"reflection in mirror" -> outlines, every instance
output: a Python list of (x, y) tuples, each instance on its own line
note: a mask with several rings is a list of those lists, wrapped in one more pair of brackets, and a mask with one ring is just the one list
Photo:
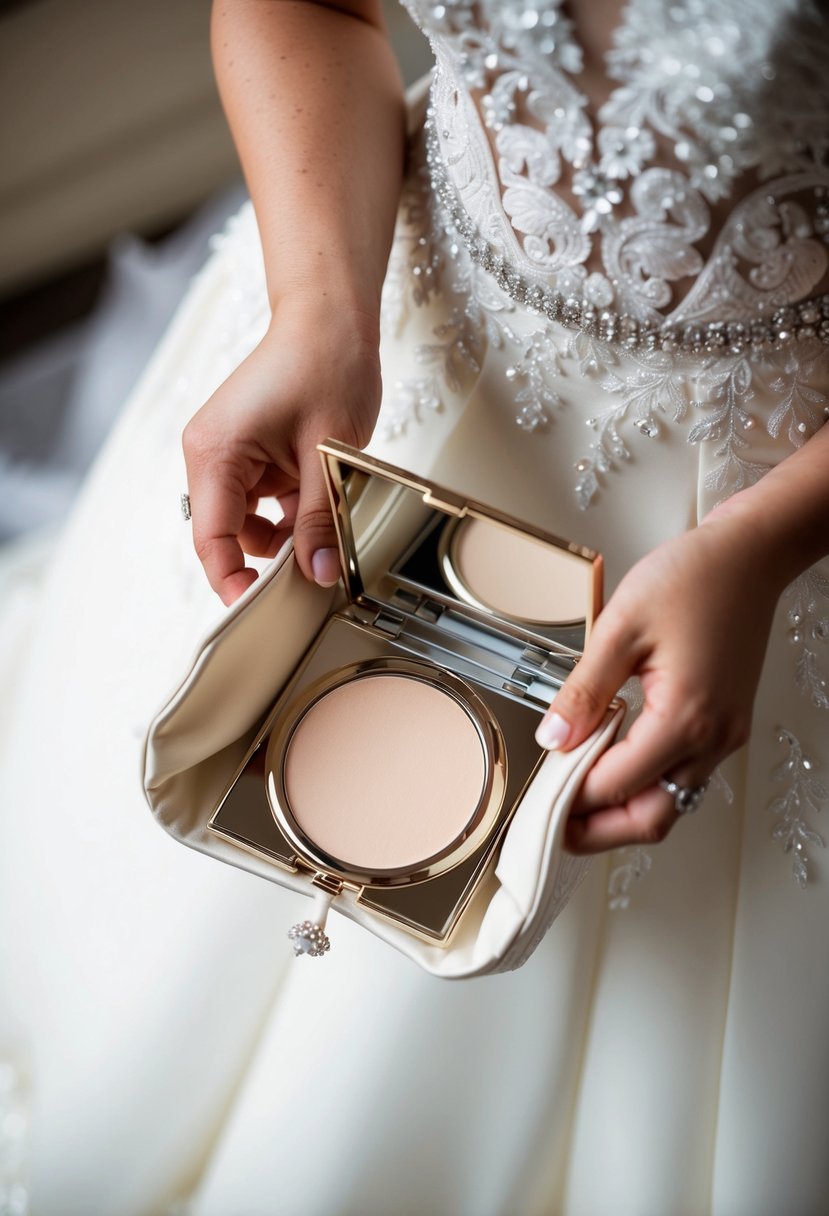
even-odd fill
[(395, 581), (411, 590), (429, 593), (441, 599), (464, 603), (489, 618), (516, 625), (542, 638), (575, 650), (583, 650), (587, 619), (591, 614), (594, 590), (594, 573), (592, 561), (549, 542), (545, 542), (509, 526), (471, 512), (460, 518), (448, 517), (442, 512), (425, 507), (418, 492), (405, 490), (410, 500), (405, 514), (411, 525), (420, 519), (420, 527), (409, 531), (409, 544), (398, 548), (399, 558), (387, 564)]
[(440, 553), (442, 570), (447, 582), (461, 599), (522, 623), (548, 626), (583, 625), (590, 600), (592, 573), (590, 563), (567, 551), (486, 519), (468, 516), (449, 523), (441, 532)]
[(353, 471), (344, 479), (343, 490), (348, 509), (348, 544), (356, 558), (361, 591), (377, 587), (398, 560), (402, 552), (410, 547), (413, 538), (417, 536), (437, 518), (437, 512), (424, 504), (420, 493), (406, 486), (375, 473), (370, 476)]
[[(535, 537), (518, 525), (495, 518), (484, 508), (465, 504), (455, 496), (441, 503), (439, 488), (416, 483), (410, 474), (376, 465), (370, 469), (356, 467), (330, 452), (328, 468), (339, 504), (338, 514), (351, 600), (367, 599), (422, 616), (441, 605), (500, 630), (580, 653), (601, 591), (601, 560), (589, 551), (573, 552), (563, 542)], [(417, 607), (411, 597), (435, 602)]]

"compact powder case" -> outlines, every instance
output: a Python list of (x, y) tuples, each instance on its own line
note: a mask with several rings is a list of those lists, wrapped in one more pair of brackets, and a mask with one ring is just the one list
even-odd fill
[(358, 885), (386, 887), (407, 884), (445, 872), (465, 860), (493, 832), (502, 805), (505, 786), (504, 740), (496, 719), (471, 686), (444, 673), (438, 682), (430, 665), (402, 658), (387, 658), (346, 665), (304, 691), (296, 702), (289, 705), (279, 727), (272, 732), (266, 753), (267, 793), (278, 826), (299, 852), (307, 853), (321, 869)]
[(209, 821), (213, 832), (307, 881), (307, 891), (354, 898), (363, 907), (432, 945), (447, 945), (477, 887), (489, 877), (514, 811), (545, 755), (533, 739), (537, 722), (582, 651), (601, 598), (601, 557), (331, 440), (320, 447), (339, 539), (343, 589), (325, 622), (263, 721), (247, 754)]

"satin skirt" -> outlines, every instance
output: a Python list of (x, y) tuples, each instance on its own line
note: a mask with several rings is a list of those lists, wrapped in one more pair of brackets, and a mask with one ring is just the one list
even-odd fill
[[(727, 762), (701, 809), (653, 850), (623, 850), (594, 860), (589, 876), (530, 962), (518, 973), (454, 985), (434, 979), (348, 922), (336, 920), (337, 947), (322, 961), (291, 958), (283, 930), (296, 916), (295, 896), (181, 847), (154, 825), (140, 787), (140, 752), (146, 725), (184, 670), (199, 637), (224, 612), (201, 574), (177, 501), (186, 481), (179, 436), (187, 419), (259, 339), (267, 321), (261, 254), (247, 208), (221, 237), (103, 450), (47, 568), (8, 596), (4, 631), (0, 902), (3, 1022), (7, 1043), (27, 1061), (33, 1088), (31, 1188), (37, 1216), (425, 1216), (781, 1216), (819, 1216), (829, 1194), (829, 857), (812, 841), (805, 888), (792, 880), (793, 857), (772, 834), (782, 815), (774, 799), (800, 795), (811, 827), (821, 833), (819, 780), (829, 785), (829, 715), (798, 685), (798, 603), (784, 596), (772, 634), (749, 744)], [(516, 349), (476, 314), (469, 359), (445, 349), (457, 337), (464, 280), (424, 293), (412, 271), (423, 248), (403, 209), (387, 287), (383, 346), (384, 406), (372, 451), (603, 552), (610, 586), (652, 546), (694, 524), (711, 505), (717, 444), (688, 442), (702, 386), (693, 368), (676, 377), (679, 421), (666, 414), (654, 436), (629, 427), (627, 454), (605, 471), (586, 510), (575, 488), (596, 430), (586, 422), (619, 397), (613, 382), (637, 376), (635, 361), (581, 368), (561, 354), (554, 407), (536, 428), (515, 422)], [(755, 385), (751, 458), (772, 464), (793, 450), (784, 432), (774, 438), (764, 425), (778, 400)], [(532, 335), (539, 320), (514, 308), (507, 321), (517, 337)]]

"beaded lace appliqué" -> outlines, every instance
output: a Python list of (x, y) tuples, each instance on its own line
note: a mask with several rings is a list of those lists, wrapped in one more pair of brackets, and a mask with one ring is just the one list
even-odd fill
[[(824, 73), (827, 33), (814, 4), (794, 0), (691, 0), (670, 6), (658, 0), (633, 0), (624, 8), (605, 67), (616, 86), (593, 120), (577, 83), (582, 56), (559, 0), (453, 0), (439, 5), (413, 0), (408, 6), (432, 40), (439, 65), (434, 91), (436, 150), (450, 185), (488, 254), (505, 261), (507, 274), (524, 275), (580, 310), (613, 308), (648, 334), (668, 317), (671, 343), (693, 344), (687, 323), (745, 323), (803, 299), (817, 287), (827, 270), (827, 147), (825, 121), (829, 91)], [(711, 227), (710, 205), (733, 194), (739, 178), (750, 192), (733, 207), (706, 263), (696, 247)], [(677, 305), (675, 284), (694, 279), (689, 293)], [(600, 255), (602, 269), (588, 273), (587, 263)], [(572, 206), (560, 191), (568, 185)]]
[(802, 888), (806, 887), (810, 861), (808, 850), (810, 846), (826, 847), (823, 838), (808, 825), (805, 817), (808, 812), (819, 812), (829, 801), (829, 791), (814, 775), (812, 761), (805, 755), (799, 742), (793, 734), (784, 728), (778, 728), (777, 741), (786, 747), (787, 757), (772, 773), (773, 780), (785, 783), (786, 788), (782, 794), (771, 801), (768, 808), (777, 821), (772, 830), (772, 838), (781, 843), (785, 852), (792, 854), (792, 873), (797, 885)]
[[(829, 109), (829, 93), (820, 64), (826, 35), (810, 5), (694, 0), (675, 6), (636, 0), (626, 6), (606, 68), (619, 85), (599, 111), (597, 131), (587, 116), (587, 102), (571, 79), (581, 69), (581, 53), (559, 0), (504, 0), (487, 4), (458, 0), (445, 4), (411, 3), (414, 14), (431, 37), (439, 63), (426, 139), (440, 216), (435, 247), (446, 251), (443, 284), (460, 301), (451, 326), (444, 325), (437, 344), (418, 353), (429, 375), (397, 384), (396, 429), (441, 407), (440, 366), (458, 356), (469, 366), (476, 334), (516, 352), (507, 370), (518, 425), (527, 431), (547, 429), (567, 397), (567, 375), (593, 376), (611, 399), (587, 423), (594, 433), (576, 464), (575, 491), (582, 508), (597, 498), (608, 475), (629, 461), (637, 438), (656, 439), (665, 422), (688, 419), (688, 377), (697, 373), (689, 441), (716, 445), (707, 484), (716, 502), (759, 478), (767, 466), (752, 456), (753, 401), (758, 381), (780, 396), (767, 428), (799, 445), (825, 421), (828, 401), (819, 387), (829, 371), (829, 299), (802, 300), (826, 270), (829, 233), (829, 179), (824, 125), (814, 118)], [(692, 246), (709, 228), (709, 205), (727, 194), (739, 174), (771, 179), (734, 206), (706, 267)], [(596, 241), (606, 260), (626, 265), (623, 276), (588, 271), (584, 263)], [(681, 275), (696, 278), (691, 291), (666, 320), (662, 314)], [(659, 141), (671, 148), (678, 169), (648, 167)], [(568, 170), (580, 217), (553, 191)], [(515, 308), (539, 321), (531, 334), (509, 323)], [(740, 31), (739, 78), (733, 77), (734, 47)], [(492, 133), (498, 165), (483, 133), (482, 121)], [(637, 215), (624, 215), (623, 196)]]
[(796, 653), (795, 674), (799, 690), (819, 710), (829, 710), (829, 692), (826, 675), (822, 669), (821, 656), (825, 662), (829, 648), (829, 579), (817, 568), (810, 568), (798, 577), (786, 591), (785, 598), (789, 605), (787, 613), (788, 639)]
[[(829, 642), (829, 580), (820, 568), (813, 567), (803, 572), (786, 590), (783, 599), (786, 610), (787, 637), (795, 653), (794, 674), (799, 691), (817, 711), (829, 711), (829, 680), (825, 667)], [(807, 852), (808, 846), (823, 846), (825, 842), (807, 823), (804, 816), (810, 810), (819, 811), (822, 805), (829, 805), (829, 790), (816, 778), (811, 759), (804, 755), (803, 747), (792, 731), (780, 726), (777, 732), (777, 741), (787, 747), (788, 755), (773, 773), (773, 780), (787, 783), (784, 792), (769, 802), (768, 809), (778, 819), (772, 830), (773, 839), (781, 842), (785, 851), (793, 853), (792, 870), (794, 879), (802, 889), (807, 884), (810, 859)]]
[(616, 863), (612, 868), (609, 875), (607, 892), (608, 898), (608, 906), (611, 911), (623, 911), (629, 908), (635, 885), (645, 877), (653, 864), (650, 852), (640, 846), (629, 846), (615, 851), (614, 856)]
[[(418, 226), (404, 235), (412, 246), (415, 299), (424, 299), (423, 276), (428, 269), (430, 288), (438, 288), (456, 300), (451, 322), (442, 324), (433, 343), (422, 345), (416, 356), (430, 374), (396, 384), (394, 398), (384, 405), (383, 426), (398, 434), (441, 404), (441, 379), (451, 388), (457, 385), (457, 364), (476, 369), (482, 360), (483, 344), (512, 351), (506, 374), (518, 427), (529, 432), (546, 430), (568, 397), (568, 376), (591, 377), (605, 393), (605, 405), (584, 423), (593, 433), (575, 467), (574, 488), (580, 506), (586, 508), (596, 499), (608, 475), (630, 461), (634, 439), (657, 439), (665, 422), (689, 422), (688, 378), (693, 380), (696, 397), (687, 440), (695, 444), (712, 444), (716, 459), (706, 478), (715, 503), (760, 478), (768, 466), (752, 457), (752, 433), (759, 424), (750, 407), (758, 386), (771, 389), (779, 403), (766, 422), (772, 437), (785, 434), (794, 447), (804, 443), (829, 417), (829, 398), (818, 386), (829, 376), (829, 346), (807, 334), (793, 344), (766, 345), (753, 351), (702, 353), (695, 363), (662, 349), (630, 348), (584, 329), (564, 327), (525, 307), (523, 317), (539, 317), (530, 332), (512, 322), (518, 306), (485, 268), (472, 260), (454, 230), (430, 212), (427, 199), (416, 212)], [(423, 265), (423, 249), (429, 249), (428, 266)]]

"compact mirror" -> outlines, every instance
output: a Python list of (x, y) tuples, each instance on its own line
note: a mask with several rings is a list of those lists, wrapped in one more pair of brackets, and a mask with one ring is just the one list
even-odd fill
[(405, 606), (414, 595), (431, 597), (438, 605), (458, 608), (485, 624), (581, 653), (602, 598), (602, 563), (599, 554), (546, 533), (331, 441), (322, 447), (339, 528), (342, 560), (350, 599), (366, 597), (384, 604)]

